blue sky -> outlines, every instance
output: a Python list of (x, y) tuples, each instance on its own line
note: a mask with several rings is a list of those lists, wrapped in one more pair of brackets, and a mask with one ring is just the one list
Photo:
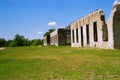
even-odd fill
[[(86, 15), (91, 12), (94, 11), (99, 8), (103, 10), (105, 14), (107, 20), (110, 14), (114, 0), (0, 0), (0, 38), (11, 39), (13, 39), (15, 34), (17, 34), (24, 35), (26, 38), (31, 39), (42, 39), (43, 34), (49, 29), (53, 28), (57, 29), (58, 27), (65, 26), (69, 25), (70, 23), (79, 18)], [(56, 24), (54, 27), (47, 24), (50, 22), (56, 22)]]

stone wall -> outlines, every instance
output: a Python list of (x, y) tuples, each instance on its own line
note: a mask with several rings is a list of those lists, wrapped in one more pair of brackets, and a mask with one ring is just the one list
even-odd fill
[[(111, 46), (113, 49), (120, 49), (120, 2), (116, 1), (114, 2), (113, 7), (109, 18), (107, 24), (108, 25), (108, 31), (110, 31), (108, 32), (109, 33), (109, 46)], [(110, 45), (110, 44), (112, 44)]]
[(71, 43), (72, 47), (85, 47), (89, 46), (92, 47), (96, 47), (103, 48), (104, 46), (103, 47), (103, 42), (106, 42), (108, 38), (107, 29), (107, 27), (105, 21), (105, 17), (103, 11), (100, 9), (97, 10), (89, 14), (88, 15), (81, 18), (77, 20), (71, 24), (71, 33), (72, 31), (71, 35), (72, 45)]
[(120, 49), (120, 2), (119, 2), (116, 0), (113, 5), (113, 9), (112, 10), (109, 18), (107, 24), (105, 22), (105, 16), (102, 10), (100, 9), (97, 10), (77, 20), (72, 23), (71, 24), (71, 46), (74, 47), (94, 47), (108, 49)]
[(51, 45), (61, 46), (66, 45), (70, 45), (71, 43), (71, 35), (70, 37), (71, 33), (70, 35), (70, 29), (64, 28), (60, 28), (50, 34), (51, 38)]
[(59, 45), (58, 43), (59, 46), (66, 45), (70, 45), (71, 43), (71, 35), (70, 37), (71, 34), (70, 29), (65, 28), (67, 29), (61, 28), (59, 29), (58, 30), (58, 39)]
[(44, 46), (50, 45), (50, 35), (46, 35), (45, 37), (44, 35)]
[(50, 34), (50, 36), (51, 42), (50, 40), (51, 45), (55, 45), (58, 46), (58, 31), (57, 30), (53, 32)]

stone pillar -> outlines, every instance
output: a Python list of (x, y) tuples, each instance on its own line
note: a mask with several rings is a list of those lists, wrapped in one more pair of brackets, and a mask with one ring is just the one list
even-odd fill
[(79, 39), (78, 37), (79, 41), (79, 47), (81, 47), (81, 29), (80, 22), (78, 22), (78, 33)]
[(98, 43), (97, 45), (100, 49), (102, 46), (103, 41), (102, 34), (102, 25), (103, 25), (101, 21), (99, 21), (99, 24), (97, 21), (97, 31), (98, 35), (97, 33), (98, 39)]
[[(71, 29), (71, 46), (73, 46), (73, 35), (72, 30), (74, 29)], [(72, 25), (71, 26), (72, 28)]]
[(83, 38), (84, 44), (83, 42), (85, 48), (86, 46), (87, 48), (87, 40), (86, 29), (86, 25), (84, 25), (83, 28)]
[(112, 50), (114, 48), (113, 43), (113, 29), (112, 24), (113, 20), (110, 18), (109, 18), (107, 23), (108, 29), (108, 45)]
[(74, 24), (72, 22), (71, 27), (71, 46), (74, 47), (73, 36), (74, 35), (73, 32), (74, 28)]
[(77, 43), (76, 38), (76, 26), (75, 24), (74, 32), (75, 44)]
[(90, 46), (93, 47), (94, 47), (94, 38), (93, 27), (93, 23), (91, 23), (89, 24), (90, 30), (89, 29), (90, 33), (89, 31), (90, 34)]

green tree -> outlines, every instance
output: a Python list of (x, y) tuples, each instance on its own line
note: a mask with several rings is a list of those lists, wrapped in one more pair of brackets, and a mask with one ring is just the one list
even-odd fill
[(0, 47), (5, 47), (6, 40), (4, 38), (0, 38)]
[(24, 46), (30, 46), (31, 44), (31, 40), (25, 39), (24, 42)]
[(24, 45), (25, 40), (24, 36), (22, 36), (18, 34), (16, 34), (14, 40), (16, 46), (24, 46), (25, 44)]
[(70, 25), (69, 25), (67, 26), (66, 27), (66, 28), (70, 28)]
[(49, 33), (51, 33), (56, 30), (54, 29), (49, 29)]
[(14, 41), (13, 40), (9, 40), (7, 41), (6, 42), (6, 47), (15, 47), (16, 46)]
[(31, 43), (31, 46), (34, 46), (43, 45), (43, 41), (39, 39), (33, 39)]
[(51, 34), (54, 30), (55, 32), (55, 29), (49, 29), (48, 32), (45, 33), (44, 36), (49, 35), (50, 35), (50, 32)]

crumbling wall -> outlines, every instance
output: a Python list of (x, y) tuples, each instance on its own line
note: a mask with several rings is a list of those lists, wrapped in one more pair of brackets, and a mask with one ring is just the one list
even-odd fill
[(120, 2), (116, 1), (115, 1), (113, 5), (113, 7), (109, 18), (107, 23), (109, 32), (108, 31), (109, 35), (109, 45), (107, 46), (111, 46), (112, 49), (120, 49)]
[(70, 33), (71, 35), (70, 29), (66, 28), (60, 28), (50, 34), (51, 44), (52, 45), (60, 46), (69, 45), (71, 44), (71, 38)]
[(70, 35), (71, 35), (70, 29), (64, 28), (60, 29), (58, 29), (58, 38), (59, 46), (68, 45), (72, 44), (71, 43), (71, 39)]
[(58, 34), (57, 30), (53, 32), (50, 34), (50, 41), (51, 45), (55, 45), (58, 46)]
[(50, 45), (50, 35), (45, 35), (44, 38), (44, 46)]
[[(74, 47), (85, 47), (89, 46), (92, 47), (96, 47), (103, 48), (107, 46), (108, 36), (108, 30), (107, 26), (105, 22), (105, 17), (103, 11), (100, 9), (97, 10), (77, 20), (72, 23), (71, 24), (71, 33), (72, 31), (71, 36), (71, 41), (72, 39), (71, 43), (72, 41), (71, 46)], [(102, 44), (105, 43), (107, 44)]]

